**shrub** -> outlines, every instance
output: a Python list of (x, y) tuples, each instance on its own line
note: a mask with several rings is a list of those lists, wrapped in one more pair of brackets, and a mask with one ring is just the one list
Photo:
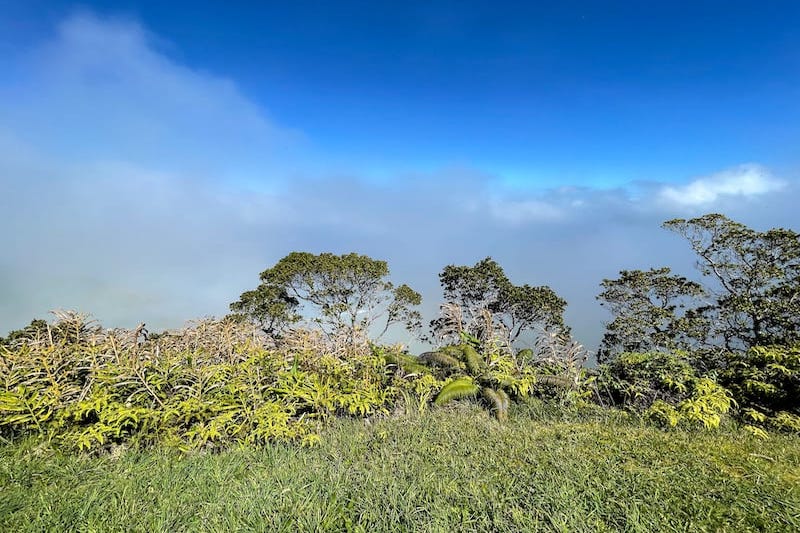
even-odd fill
[(708, 377), (699, 377), (683, 353), (654, 352), (650, 353), (624, 353), (610, 363), (600, 367), (597, 381), (598, 393), (607, 395), (613, 402), (629, 410), (642, 413), (645, 418), (665, 427), (674, 427), (681, 424), (689, 426), (701, 425), (707, 428), (714, 428), (720, 425), (722, 418), (735, 405), (730, 392)]
[(527, 397), (531, 390), (536, 378), (530, 366), (520, 367), (510, 350), (498, 344), (488, 343), (481, 343), (466, 333), (462, 333), (462, 344), (446, 346), (438, 351), (425, 354), (419, 360), (430, 366), (436, 376), (444, 382), (434, 399), (434, 404), (443, 405), (455, 399), (474, 397), (478, 398), (498, 420), (506, 420), (511, 398)]
[(720, 382), (730, 390), (740, 407), (739, 416), (746, 423), (757, 426), (766, 426), (781, 430), (800, 433), (800, 346), (791, 347), (777, 346), (756, 346), (744, 352), (727, 354), (727, 367), (720, 373)]
[(104, 330), (82, 315), (67, 313), (47, 329), (47, 334), (15, 339), (13, 344), (0, 346), (0, 435), (12, 439), (33, 434), (67, 448), (96, 451), (113, 444), (142, 445), (164, 444), (182, 449), (215, 448), (238, 443), (257, 444), (272, 440), (294, 440), (311, 445), (318, 437), (318, 429), (332, 416), (367, 416), (387, 411), (395, 400), (404, 381), (387, 370), (387, 362), (364, 343), (356, 347), (348, 342), (346, 349), (326, 343), (320, 334), (299, 330), (278, 349), (252, 326), (231, 321), (204, 320), (183, 329), (148, 341), (143, 325), (135, 330)]

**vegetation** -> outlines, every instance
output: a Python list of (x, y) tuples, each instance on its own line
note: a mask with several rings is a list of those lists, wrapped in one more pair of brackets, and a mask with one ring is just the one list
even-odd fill
[(316, 442), (320, 426), (332, 416), (365, 416), (389, 410), (398, 395), (399, 383), (413, 388), (414, 379), (397, 381), (382, 357), (371, 352), (366, 344), (353, 351), (350, 341), (339, 346), (312, 332), (301, 331), (284, 340), (280, 350), (265, 348), (266, 339), (254, 328), (231, 321), (203, 321), (170, 335), (144, 341), (141, 327), (134, 331), (116, 330), (105, 331), (82, 315), (68, 313), (50, 328), (45, 336), (25, 339), (15, 346), (0, 347), (0, 436), (14, 440), (31, 434), (66, 449), (93, 451), (109, 449), (115, 445), (146, 446), (160, 445), (184, 450), (246, 444), (260, 444), (272, 440), (295, 440), (308, 444)]
[(753, 426), (765, 426), (784, 431), (800, 433), (800, 348), (796, 347), (789, 348), (774, 346), (772, 347), (754, 347), (746, 352), (728, 354), (728, 365), (720, 377), (720, 383), (729, 389), (738, 400), (742, 419), (750, 424), (745, 428), (764, 437), (765, 433)]
[(729, 351), (745, 350), (753, 346), (789, 345), (800, 341), (800, 242), (800, 235), (793, 231), (784, 229), (773, 229), (760, 233), (717, 213), (689, 220), (677, 219), (666, 222), (663, 226), (686, 238), (697, 255), (701, 273), (711, 279), (714, 284), (708, 291), (715, 296), (713, 304), (702, 307), (710, 326), (706, 343), (722, 346)]
[(614, 415), (613, 411), (567, 412), (533, 401), (512, 408), (508, 421), (500, 424), (480, 409), (454, 405), (424, 415), (389, 418), (366, 424), (359, 420), (339, 420), (326, 429), (318, 446), (305, 449), (278, 443), (214, 453), (179, 454), (162, 448), (92, 457), (62, 454), (29, 442), (0, 447), (0, 531), (370, 531), (575, 531), (797, 531), (800, 525), (800, 440), (777, 434), (765, 442), (737, 431), (665, 431)]
[(614, 314), (614, 320), (608, 324), (598, 354), (598, 362), (606, 362), (623, 352), (644, 352), (661, 348), (672, 350), (688, 350), (696, 347), (698, 339), (704, 337), (707, 329), (706, 320), (694, 309), (683, 310), (688, 305), (692, 305), (694, 298), (704, 295), (705, 291), (699, 284), (681, 276), (673, 275), (668, 267), (647, 270), (620, 271), (620, 278), (613, 280), (604, 279), (601, 284), (603, 291), (597, 298)]
[[(703, 424), (717, 425), (717, 414), (733, 411), (746, 430), (766, 439), (765, 426), (796, 433), (800, 427), (800, 373), (797, 350), (800, 309), (800, 235), (790, 230), (778, 229), (758, 232), (717, 213), (689, 220), (677, 219), (666, 222), (663, 226), (686, 238), (697, 255), (700, 272), (712, 282), (706, 287), (682, 277), (673, 275), (665, 268), (646, 271), (622, 271), (619, 279), (602, 281), (604, 290), (598, 298), (614, 313), (597, 358), (609, 363), (600, 367), (601, 382), (613, 399), (629, 407), (638, 407), (664, 423), (675, 426), (685, 415), (689, 406), (703, 415)], [(659, 393), (701, 394), (692, 400), (675, 398), (671, 402), (657, 397)]]
[(378, 340), (393, 323), (402, 324), (412, 331), (420, 326), (421, 315), (412, 307), (421, 304), (421, 295), (406, 285), (394, 286), (387, 278), (389, 270), (386, 262), (353, 253), (339, 256), (328, 253), (316, 255), (305, 252), (293, 252), (279, 261), (276, 265), (261, 273), (262, 283), (256, 289), (243, 293), (240, 300), (231, 304), (231, 310), (240, 317), (253, 320), (268, 333), (284, 331), (288, 325), (301, 321), (301, 303), (311, 307), (307, 319), (329, 335), (335, 335), (343, 331), (347, 332), (353, 342), (360, 333), (370, 331), (379, 319), (383, 319), (383, 328), (377, 336)]
[(680, 424), (701, 425), (707, 428), (717, 428), (734, 403), (730, 392), (708, 377), (699, 377), (685, 358), (679, 354), (657, 353), (626, 353), (619, 356), (609, 365), (602, 367), (598, 382), (598, 389), (604, 391), (617, 403), (643, 412), (644, 417), (666, 427), (674, 427)]
[(586, 366), (588, 354), (572, 337), (562, 318), (566, 303), (547, 286), (513, 285), (496, 262), (488, 257), (472, 267), (447, 265), (440, 275), (445, 301), (430, 330), (438, 348), (416, 357), (401, 346), (381, 345), (380, 338), (395, 323), (419, 330), (421, 296), (407, 285), (393, 286), (386, 262), (359, 255), (292, 253), (262, 273), (260, 286), (241, 295), (228, 317), (195, 322), (180, 330), (150, 334), (143, 324), (133, 330), (104, 329), (85, 315), (62, 311), (51, 324), (40, 319), (0, 340), (0, 483), (0, 529), (277, 530), (613, 530), (758, 529), (793, 530), (799, 527), (800, 343), (798, 339), (800, 236), (788, 230), (753, 231), (718, 214), (668, 222), (666, 226), (686, 237), (700, 258), (700, 272), (712, 281), (705, 286), (664, 269), (622, 271), (618, 279), (602, 281), (600, 299), (613, 313), (594, 369)]
[[(536, 327), (564, 329), (563, 313), (567, 302), (556, 295), (552, 289), (546, 286), (515, 285), (511, 283), (498, 263), (487, 257), (472, 267), (450, 265), (445, 267), (439, 275), (446, 304), (458, 306), (462, 314), (461, 320), (468, 328), (468, 333), (482, 341), (496, 335), (497, 328), (504, 330), (508, 344), (514, 343), (523, 333)], [(445, 317), (432, 321), (431, 326), (433, 338), (440, 341), (459, 341), (451, 336), (452, 328)], [(490, 311), (493, 322), (487, 325), (483, 318), (484, 311)]]

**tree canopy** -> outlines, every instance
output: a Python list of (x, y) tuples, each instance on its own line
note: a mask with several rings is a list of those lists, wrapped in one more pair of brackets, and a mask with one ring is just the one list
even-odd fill
[(671, 275), (668, 268), (620, 272), (620, 279), (602, 281), (603, 291), (598, 297), (615, 317), (608, 325), (598, 356), (601, 361), (621, 352), (702, 348), (707, 352), (720, 348), (729, 351), (743, 351), (755, 346), (779, 345), (790, 346), (800, 340), (800, 235), (790, 230), (780, 228), (759, 232), (719, 214), (712, 213), (693, 219), (676, 219), (665, 222), (663, 227), (685, 237), (698, 257), (697, 264), (701, 273), (708, 281), (704, 286), (679, 276)]
[(283, 287), (262, 283), (255, 289), (243, 292), (238, 301), (229, 305), (235, 316), (247, 318), (260, 326), (263, 331), (269, 335), (278, 335), (290, 325), (301, 318), (298, 312), (300, 305), (300, 301)]
[(714, 303), (705, 309), (711, 327), (708, 342), (712, 344), (721, 344), (728, 349), (742, 350), (752, 346), (776, 344), (787, 345), (799, 341), (798, 328), (800, 324), (800, 236), (793, 231), (779, 228), (761, 232), (751, 229), (720, 214), (708, 214), (698, 218), (669, 220), (663, 226), (686, 238), (699, 258), (698, 265), (703, 275), (711, 279), (714, 285), (708, 289), (714, 296)]
[[(566, 301), (559, 297), (549, 286), (514, 285), (508, 278), (500, 265), (489, 256), (471, 267), (451, 265), (446, 266), (439, 275), (446, 303), (458, 305), (463, 313), (463, 322), (472, 330), (467, 332), (478, 338), (486, 337), (486, 324), (479, 318), (483, 310), (488, 310), (499, 324), (507, 333), (509, 342), (514, 343), (524, 332), (536, 327), (566, 329), (563, 318)], [(431, 328), (434, 336), (439, 336), (444, 326), (441, 318), (431, 322)]]
[(421, 315), (413, 308), (421, 303), (421, 295), (406, 285), (395, 286), (388, 280), (389, 270), (387, 262), (354, 253), (342, 255), (327, 253), (317, 255), (306, 252), (293, 252), (260, 274), (261, 283), (256, 289), (243, 293), (238, 301), (231, 304), (231, 311), (259, 323), (270, 333), (278, 332), (305, 318), (330, 334), (343, 331), (353, 337), (357, 331), (367, 332), (378, 326), (377, 338), (381, 337), (392, 324), (401, 324), (412, 330), (420, 326)]
[(601, 301), (601, 305), (609, 309), (614, 316), (613, 322), (608, 323), (598, 353), (598, 362), (604, 362), (623, 352), (647, 352), (659, 350), (689, 349), (705, 336), (706, 322), (695, 307), (697, 298), (705, 293), (701, 285), (684, 277), (672, 274), (668, 267), (646, 270), (622, 270), (618, 279), (605, 279), (601, 284), (604, 290), (597, 298)]

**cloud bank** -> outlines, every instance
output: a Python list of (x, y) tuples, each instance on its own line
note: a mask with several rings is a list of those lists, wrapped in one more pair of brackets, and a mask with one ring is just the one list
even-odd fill
[(375, 182), (357, 174), (320, 171), (326, 164), (315, 155), (312, 134), (277, 122), (230, 79), (186, 67), (164, 51), (169, 47), (133, 21), (100, 19), (84, 13), (65, 20), (51, 40), (16, 58), (19, 77), (0, 91), (0, 206), (4, 220), (0, 233), (0, 335), (56, 308), (75, 308), (92, 313), (109, 326), (131, 326), (144, 321), (153, 329), (178, 326), (191, 317), (225, 314), (228, 304), (257, 283), (259, 272), (293, 250), (345, 252), (355, 251), (388, 260), (395, 282), (410, 284), (424, 294), (427, 319), (434, 318), (440, 296), (437, 274), (445, 264), (471, 264), (491, 254), (516, 283), (548, 284), (569, 301), (567, 319), (578, 339), (591, 347), (598, 342), (606, 315), (594, 300), (599, 282), (623, 269), (668, 265), (691, 276), (693, 259), (680, 239), (658, 228), (663, 219), (718, 211), (755, 226), (797, 225), (794, 205), (797, 189), (790, 177), (778, 180), (766, 168), (750, 163), (681, 184), (643, 182), (616, 189), (573, 187), (543, 190), (504, 187), (501, 177), (480, 169), (456, 167)]

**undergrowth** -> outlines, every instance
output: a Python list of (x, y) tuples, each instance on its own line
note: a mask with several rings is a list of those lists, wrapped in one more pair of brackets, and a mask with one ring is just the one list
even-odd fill
[(415, 377), (402, 377), (388, 368), (384, 357), (365, 344), (344, 351), (315, 332), (301, 331), (284, 340), (279, 349), (249, 326), (228, 321), (203, 320), (175, 333), (148, 339), (141, 330), (103, 330), (80, 314), (65, 314), (59, 322), (11, 346), (0, 346), (0, 436), (13, 440), (32, 435), (66, 449), (104, 451), (116, 445), (140, 447), (159, 445), (183, 450), (226, 447), (236, 444), (262, 444), (275, 439), (314, 444), (325, 421), (336, 416), (368, 416), (388, 412), (400, 395), (400, 386), (415, 389)]

